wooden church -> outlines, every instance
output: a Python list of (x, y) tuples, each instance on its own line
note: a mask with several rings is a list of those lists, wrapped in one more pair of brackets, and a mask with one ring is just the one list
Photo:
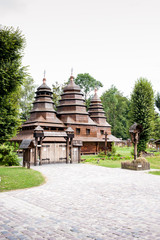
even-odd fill
[[(101, 101), (98, 96), (96, 90), (91, 102), (87, 113), (85, 103), (80, 87), (74, 83), (74, 77), (71, 75), (69, 83), (63, 90), (57, 109), (57, 113), (54, 109), (52, 98), (52, 93), (51, 88), (46, 85), (46, 81), (45, 77), (41, 86), (37, 88), (35, 99), (33, 104), (33, 108), (30, 113), (30, 118), (23, 124), (20, 132), (12, 141), (18, 142), (31, 161), (36, 165), (37, 163), (41, 164), (45, 161), (52, 162), (80, 162), (80, 154), (96, 154), (105, 149), (105, 145), (107, 142), (107, 149), (111, 149), (111, 143), (119, 140), (111, 134), (111, 127), (107, 122)], [(106, 143), (105, 142), (105, 135), (107, 136)]]

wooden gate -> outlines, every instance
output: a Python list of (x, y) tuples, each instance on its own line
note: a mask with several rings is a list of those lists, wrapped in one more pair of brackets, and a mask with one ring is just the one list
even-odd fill
[(79, 154), (78, 149), (78, 147), (73, 147), (73, 163), (78, 163)]
[(59, 144), (59, 162), (66, 162), (66, 144)]
[(51, 144), (53, 143), (49, 144), (43, 144), (42, 147), (42, 163), (45, 162), (51, 163), (66, 162), (66, 146), (65, 142), (64, 144), (56, 143)]

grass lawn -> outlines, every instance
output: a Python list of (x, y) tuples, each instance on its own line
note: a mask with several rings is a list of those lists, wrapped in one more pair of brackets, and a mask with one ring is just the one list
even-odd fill
[(150, 171), (149, 174), (158, 175), (160, 175), (160, 171)]
[(0, 192), (8, 191), (11, 190), (28, 188), (38, 186), (44, 183), (45, 182), (45, 178), (43, 176), (40, 172), (34, 170), (21, 167), (0, 167), (0, 179), (1, 177), (0, 186)]
[[(121, 162), (124, 161), (129, 160), (133, 160), (133, 156), (131, 154), (132, 150), (133, 152), (133, 147), (116, 147), (116, 152), (115, 156), (109, 156), (111, 157), (96, 155), (82, 155), (81, 158), (86, 160), (83, 162), (93, 164), (106, 167), (115, 168), (120, 168), (121, 166)], [(153, 169), (160, 169), (160, 153), (155, 153), (155, 156), (151, 157), (147, 157), (146, 159), (150, 162), (150, 167)], [(147, 150), (148, 152), (148, 149)]]

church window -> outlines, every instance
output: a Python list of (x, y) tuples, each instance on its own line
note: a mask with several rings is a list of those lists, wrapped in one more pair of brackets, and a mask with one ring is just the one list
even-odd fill
[(90, 135), (90, 129), (86, 129), (86, 135)]
[(79, 135), (80, 133), (80, 128), (76, 128), (76, 135)]
[(104, 135), (104, 130), (100, 130), (101, 135)]

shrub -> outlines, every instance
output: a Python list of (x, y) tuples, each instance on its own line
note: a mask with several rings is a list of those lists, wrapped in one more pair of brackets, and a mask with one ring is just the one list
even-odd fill
[(0, 163), (4, 164), (2, 165), (11, 166), (13, 165), (18, 166), (19, 164), (19, 160), (17, 155), (15, 151), (14, 153), (14, 148), (11, 146), (3, 144), (4, 145), (0, 145)]
[(112, 143), (112, 147), (111, 151), (112, 155), (115, 155), (116, 151), (116, 149), (114, 145), (114, 143)]
[(98, 157), (102, 157), (105, 156), (105, 152), (103, 151), (101, 151), (98, 155)]
[(112, 153), (111, 152), (107, 152), (107, 156), (110, 157), (112, 156)]

